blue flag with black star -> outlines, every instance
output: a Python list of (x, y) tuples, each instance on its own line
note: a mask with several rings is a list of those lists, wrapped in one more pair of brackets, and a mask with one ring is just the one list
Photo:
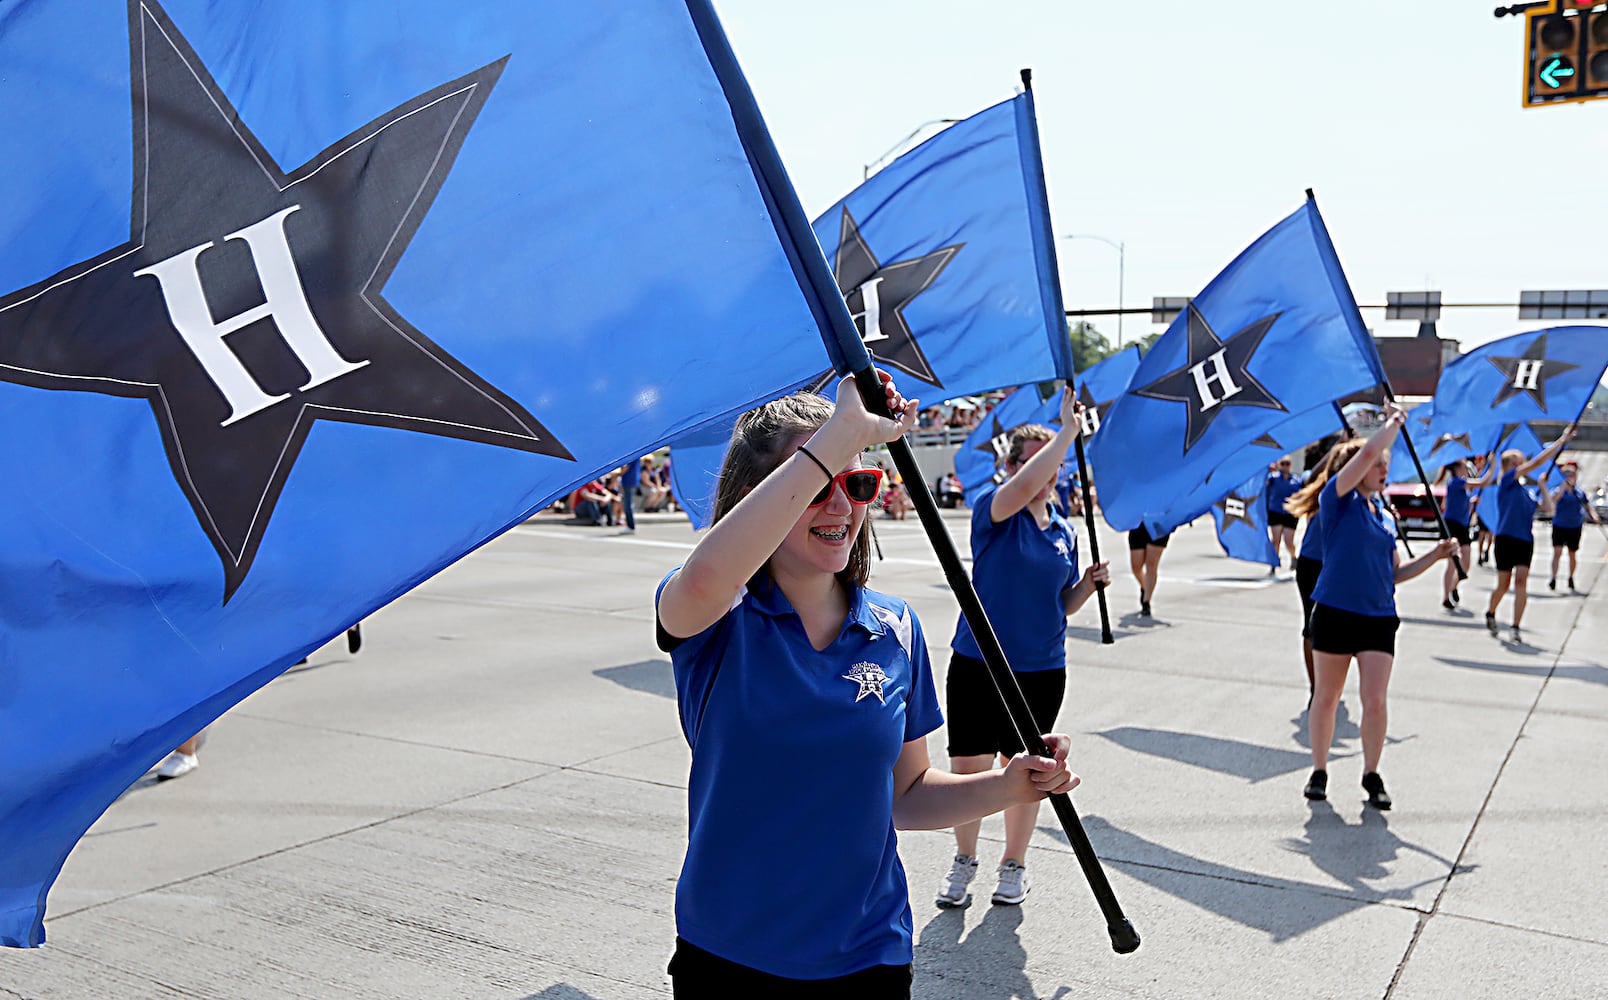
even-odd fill
[[(821, 214), (812, 225), (864, 343), (877, 365), (894, 373), (905, 396), (931, 404), (1013, 385), (1072, 379), (1071, 349), (1058, 292), (1053, 244), (1049, 239), (1031, 91), (958, 122), (903, 155)], [(687, 443), (675, 442), (673, 467), (677, 498), (697, 528), (706, 524), (712, 511), (714, 486), (732, 426), (728, 421), (722, 430), (704, 428)], [(833, 373), (822, 371), (804, 384), (824, 387)]]
[(1037, 384), (1019, 387), (994, 406), (968, 435), (954, 456), (953, 463), (968, 504), (972, 502), (977, 491), (990, 483), (1002, 483), (1008, 476), (1005, 465), (1008, 453), (1010, 433), (1018, 427), (1029, 424), (1039, 424), (1058, 430), (1060, 423), (1061, 391), (1052, 392), (1047, 398), (1041, 395)]
[[(826, 266), (707, 1), (634, 3), (628, 16), (593, 5), (522, 0), (464, 5), (422, 0), (225, 4), (198, 0), (25, 0), (0, 10), (0, 357), (0, 448), (8, 467), (0, 551), (0, 944), (40, 945), (45, 895), (73, 844), (117, 796), (165, 754), (312, 649), (574, 487), (710, 419), (740, 411), (823, 368), (836, 291), (822, 298)], [(883, 261), (900, 261), (904, 248), (882, 247), (861, 219)]]
[(1445, 432), (1464, 432), (1534, 421), (1573, 421), (1579, 417), (1608, 367), (1608, 330), (1600, 326), (1564, 326), (1522, 333), (1485, 344), (1455, 359), (1442, 370), (1433, 400), (1435, 420)]
[(1268, 478), (1265, 470), (1254, 474), (1216, 502), (1211, 509), (1219, 544), (1225, 554), (1232, 558), (1276, 567), (1279, 563), (1277, 551), (1271, 540), (1268, 528), (1265, 494)]
[[(1239, 450), (1223, 458), (1215, 468), (1201, 471), (1204, 478), (1181, 486), (1178, 494), (1154, 504), (1142, 523), (1153, 536), (1165, 534), (1205, 513), (1246, 480), (1257, 474), (1265, 474), (1269, 464), (1345, 427), (1345, 420), (1333, 403), (1325, 403), (1287, 419)], [(1104, 477), (1096, 477), (1096, 484), (1101, 486), (1101, 500), (1104, 507)]]
[(1437, 477), (1441, 468), (1459, 459), (1466, 459), (1479, 453), (1477, 440), (1486, 436), (1483, 427), (1463, 426), (1452, 428), (1438, 416), (1433, 399), (1409, 410), (1403, 431), (1393, 443), (1388, 480), (1393, 483), (1414, 481), (1420, 478), (1408, 447), (1409, 437), (1427, 477), (1432, 480)]
[(1377, 352), (1364, 326), (1314, 201), (1309, 201), (1258, 239), (1205, 287), (1143, 358), (1128, 387), (1106, 415), (1104, 431), (1091, 447), (1090, 460), (1099, 471), (1100, 502), (1110, 524), (1120, 531), (1166, 519), (1165, 512), (1240, 451), (1291, 418), (1385, 381)]

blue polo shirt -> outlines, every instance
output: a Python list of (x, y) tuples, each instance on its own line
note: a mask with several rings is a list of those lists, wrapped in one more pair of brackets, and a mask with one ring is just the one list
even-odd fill
[(1324, 558), (1323, 535), (1316, 512), (1305, 517), (1305, 526), (1298, 552), (1299, 558), (1310, 559), (1321, 563)]
[(1285, 502), (1301, 488), (1301, 481), (1293, 475), (1274, 473), (1269, 476), (1265, 492), (1267, 511), (1271, 513), (1286, 513)]
[(1536, 508), (1539, 502), (1539, 492), (1536, 486), (1520, 483), (1515, 469), (1505, 471), (1500, 478), (1497, 493), (1498, 516), (1495, 534), (1533, 542), (1532, 524)]
[(1377, 500), (1367, 497), (1357, 488), (1342, 496), (1337, 495), (1335, 479), (1331, 479), (1320, 492), (1319, 525), (1322, 532), (1325, 557), (1313, 594), (1316, 603), (1362, 615), (1395, 616), (1394, 556), (1396, 541), (1394, 525)]
[[(991, 483), (978, 491), (971, 515), (972, 581), (1013, 671), (1026, 673), (1065, 668), (1066, 613), (1063, 592), (1079, 581), (1077, 538), (1074, 526), (1052, 508), (1050, 527), (1041, 530), (1032, 512), (1027, 507), (997, 524), (990, 517), (991, 502), (999, 487)], [(968, 623), (961, 615), (951, 646), (956, 652), (979, 659), (983, 657)]]
[(1583, 490), (1577, 487), (1573, 489), (1565, 489), (1558, 495), (1552, 525), (1557, 528), (1571, 529), (1582, 528), (1585, 521), (1585, 506), (1587, 498)]
[(1470, 518), (1470, 505), (1465, 478), (1454, 476), (1448, 479), (1442, 517), (1447, 521), (1467, 526)]
[(726, 615), (702, 633), (679, 642), (660, 631), (660, 646), (670, 648), (682, 728), (691, 748), (688, 849), (676, 892), (677, 933), (692, 944), (734, 962), (778, 976), (815, 980), (845, 975), (876, 965), (912, 962), (912, 916), (892, 818), (893, 768), (905, 744), (937, 729), (943, 721), (921, 627), (906, 602), (868, 590), (853, 590), (850, 611), (837, 637), (825, 651), (813, 650), (799, 615), (767, 574), (760, 572)]

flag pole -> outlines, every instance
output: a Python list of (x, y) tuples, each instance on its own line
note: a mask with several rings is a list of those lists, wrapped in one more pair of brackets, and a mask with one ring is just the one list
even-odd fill
[[(1434, 511), (1441, 541), (1451, 537), (1439, 503), (1435, 498), (1410, 433), (1404, 424), (1402, 436), (1406, 443), (1407, 449), (1431, 507)], [(1379, 367), (1380, 383), (1387, 401), (1396, 404), (1396, 398), (1387, 373), (1381, 361)], [(1469, 576), (1455, 550), (1450, 557), (1459, 581), (1466, 580)], [(1343, 282), (1345, 295), (1354, 315), (1360, 315), (1348, 285)], [(1307, 188), (1305, 192), (1307, 199), (1316, 207), (1313, 189)], [(1320, 225), (1324, 241), (1328, 240), (1326, 228)], [(1376, 359), (1377, 349), (1373, 348)]]
[[(687, 8), (729, 104), (756, 181), (767, 202), (798, 281), (812, 293), (825, 346), (836, 372), (851, 372), (868, 411), (888, 415), (885, 390), (790, 181), (755, 100), (709, 0), (686, 0)], [(907, 440), (901, 437), (887, 444), (937, 558), (977, 641), (995, 687), (1028, 752), (1050, 755), (951, 539)], [(1141, 941), (1119, 905), (1067, 794), (1061, 793), (1048, 796), (1106, 920), (1113, 950), (1125, 954), (1137, 949)]]
[[(1085, 426), (1079, 417), (1079, 427), (1075, 442), (1075, 450), (1085, 522), (1090, 546), (1091, 567), (1099, 565), (1100, 557), (1097, 526), (1095, 522), (1090, 490), (1090, 480), (1083, 441)], [(1108, 609), (1105, 584), (1097, 581), (1095, 587), (1101, 623), (1101, 644), (1113, 644), (1114, 640)], [(1069, 385), (1064, 391), (1071, 392), (1073, 388)]]

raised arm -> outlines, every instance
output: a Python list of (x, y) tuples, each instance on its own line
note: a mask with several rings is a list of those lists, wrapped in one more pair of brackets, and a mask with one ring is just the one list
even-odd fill
[(1519, 466), (1518, 470), (1521, 475), (1526, 474), (1551, 462), (1575, 435), (1576, 428), (1574, 424), (1570, 424), (1560, 435), (1560, 436), (1531, 459)]
[[(809, 456), (796, 452), (749, 492), (726, 516), (708, 529), (680, 570), (666, 583), (658, 602), (659, 620), (669, 634), (680, 639), (696, 635), (721, 618), (730, 609), (740, 591), (782, 543), (828, 477)], [(914, 425), (918, 401), (903, 399), (887, 374), (881, 373), (890, 410), (900, 417), (896, 420), (872, 414), (864, 407), (852, 376), (839, 381), (834, 415), (808, 438), (804, 446), (828, 469), (841, 469), (870, 445), (895, 440)]]
[(1496, 478), (1500, 470), (1500, 459), (1497, 452), (1492, 452), (1485, 464), (1485, 470), (1477, 477), (1465, 477), (1465, 487), (1471, 491), (1490, 485)]
[(1053, 439), (1037, 452), (993, 494), (989, 513), (990, 519), (995, 523), (1003, 522), (1022, 510), (1048, 481), (1052, 480), (1081, 428), (1081, 407), (1069, 385), (1064, 391), (1060, 413), (1061, 427)]
[(1334, 477), (1336, 495), (1343, 496), (1356, 488), (1370, 467), (1388, 453), (1405, 420), (1405, 410), (1393, 402), (1387, 402), (1385, 406), (1387, 417), (1383, 427), (1367, 440), (1363, 447), (1354, 454)]

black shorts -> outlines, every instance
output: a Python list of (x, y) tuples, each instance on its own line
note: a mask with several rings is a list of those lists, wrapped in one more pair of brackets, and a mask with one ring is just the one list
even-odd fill
[(1461, 545), (1471, 544), (1472, 538), (1469, 524), (1455, 521), (1447, 520), (1446, 524), (1451, 538), (1455, 540)]
[(1323, 565), (1322, 561), (1300, 555), (1296, 563), (1296, 581), (1303, 611), (1303, 620), (1302, 637), (1311, 639), (1310, 622), (1314, 603), (1312, 595)]
[(675, 950), (667, 970), (672, 978), (673, 996), (680, 998), (703, 998), (723, 995), (774, 998), (815, 998), (835, 993), (840, 996), (909, 1000), (913, 978), (911, 965), (879, 965), (843, 976), (819, 980), (800, 980), (777, 976), (727, 960), (687, 942), (678, 936)]
[[(1012, 756), (1025, 749), (994, 686), (986, 665), (982, 660), (952, 651), (946, 682), (948, 753), (951, 757), (981, 756), (996, 753)], [(1026, 700), (1039, 735), (1050, 732), (1063, 702), (1066, 682), (1066, 670), (1062, 669), (1014, 673)]]
[(1555, 525), (1551, 528), (1553, 546), (1559, 548), (1566, 548), (1572, 552), (1578, 551), (1582, 533), (1582, 527), (1568, 528), (1562, 528)]
[(1528, 569), (1533, 557), (1533, 540), (1520, 539), (1511, 536), (1497, 535), (1494, 540), (1496, 568), (1499, 572), (1512, 570), (1521, 566)]
[(1269, 511), (1267, 515), (1269, 527), (1283, 527), (1293, 530), (1298, 527), (1298, 520), (1296, 516), (1284, 511)]
[(1397, 616), (1373, 616), (1354, 613), (1318, 603), (1314, 605), (1309, 622), (1314, 651), (1331, 654), (1352, 655), (1363, 652), (1382, 652), (1395, 655), (1395, 637), (1401, 621)]
[(1152, 537), (1145, 526), (1141, 526), (1128, 532), (1128, 551), (1140, 551), (1149, 546), (1165, 548), (1170, 540), (1170, 533), (1156, 537)]

